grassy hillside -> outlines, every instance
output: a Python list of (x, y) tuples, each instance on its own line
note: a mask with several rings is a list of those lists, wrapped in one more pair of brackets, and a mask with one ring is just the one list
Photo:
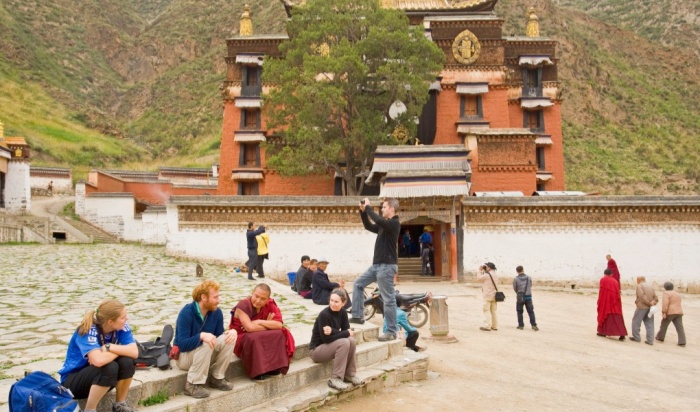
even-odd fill
[[(34, 164), (70, 166), (80, 171), (93, 167), (115, 167), (151, 169), (159, 165), (204, 166), (217, 162), (222, 116), (219, 87), (225, 71), (225, 39), (237, 31), (243, 3), (226, 0), (80, 0), (3, 0), (0, 4), (0, 115), (8, 135), (24, 135), (33, 147)], [(681, 2), (670, 8), (664, 0), (541, 0), (537, 1), (542, 33), (559, 41), (559, 75), (565, 87), (563, 114), (568, 189), (621, 194), (700, 194), (700, 137), (698, 52), (700, 39), (698, 2)], [(285, 14), (279, 0), (250, 0), (256, 33), (283, 33)], [(495, 12), (506, 19), (505, 33), (523, 33), (526, 11), (532, 0), (500, 0)]]

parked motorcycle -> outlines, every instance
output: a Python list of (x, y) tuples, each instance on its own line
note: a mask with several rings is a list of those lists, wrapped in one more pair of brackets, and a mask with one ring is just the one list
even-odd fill
[[(396, 299), (398, 308), (406, 312), (408, 321), (412, 326), (417, 328), (421, 327), (427, 323), (429, 316), (428, 309), (431, 303), (431, 292), (412, 294), (402, 294), (396, 291)], [(371, 319), (376, 313), (383, 314), (384, 303), (377, 287), (365, 300), (364, 305), (364, 310), (365, 320)]]

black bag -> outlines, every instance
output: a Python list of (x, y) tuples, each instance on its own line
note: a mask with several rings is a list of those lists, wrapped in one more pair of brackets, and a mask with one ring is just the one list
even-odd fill
[(139, 353), (138, 358), (133, 360), (137, 368), (146, 368), (151, 366), (155, 366), (163, 370), (170, 369), (170, 360), (169, 355), (172, 349), (171, 343), (174, 335), (173, 329), (171, 325), (166, 325), (163, 330), (162, 335), (153, 341), (143, 342), (136, 341)]
[(517, 303), (519, 304), (523, 304), (524, 302), (524, 292), (518, 292), (517, 295)]
[(490, 273), (488, 273), (490, 277), (495, 289), (496, 289), (495, 300), (497, 302), (501, 302), (505, 301), (505, 294), (502, 292), (498, 291), (498, 289)]

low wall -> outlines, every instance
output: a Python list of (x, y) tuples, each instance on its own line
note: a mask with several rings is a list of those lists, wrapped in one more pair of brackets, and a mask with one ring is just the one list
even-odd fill
[(607, 265), (605, 255), (610, 254), (616, 261), (621, 273), (621, 282), (625, 285), (634, 285), (637, 276), (644, 276), (652, 283), (660, 284), (669, 280), (683, 290), (700, 290), (700, 256), (697, 252), (700, 241), (700, 197), (578, 197), (566, 199), (526, 198), (468, 199), (463, 202), (465, 220), (464, 253), (464, 279), (470, 279), (482, 264), (488, 261), (495, 263), (500, 277), (506, 282), (516, 275), (515, 267), (520, 265), (537, 281), (554, 284), (575, 284), (581, 286), (596, 286)]
[(81, 209), (76, 208), (76, 212), (80, 217), (110, 234), (122, 240), (140, 242), (142, 241), (142, 225), (141, 216), (136, 216), (135, 209), (135, 201), (133, 195), (128, 193), (94, 193), (89, 196), (82, 198), (79, 203)]

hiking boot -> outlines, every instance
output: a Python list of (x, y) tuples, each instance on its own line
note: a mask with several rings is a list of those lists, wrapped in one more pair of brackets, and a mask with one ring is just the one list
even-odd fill
[(349, 385), (345, 383), (341, 380), (337, 378), (333, 378), (328, 381), (328, 386), (334, 389), (336, 389), (342, 391), (346, 390), (350, 388), (350, 385)]
[(186, 382), (184, 393), (188, 396), (199, 399), (209, 397), (211, 392), (204, 388), (204, 385), (200, 384), (193, 384)]
[(360, 378), (356, 376), (351, 376), (353, 377), (345, 377), (343, 382), (350, 383), (354, 386), (359, 386), (363, 384), (363, 382)]
[(353, 317), (349, 319), (350, 324), (351, 323), (360, 324), (364, 324), (365, 322), (365, 320), (361, 318), (357, 318)]
[(539, 329), (537, 325), (533, 325), (532, 328), (534, 331), (539, 331)]
[(233, 387), (227, 380), (223, 378), (219, 379), (211, 377), (208, 384), (209, 387), (223, 391), (229, 391), (233, 389)]
[(112, 411), (115, 412), (136, 412), (136, 410), (132, 408), (125, 402), (120, 402), (118, 403), (114, 403), (112, 406)]
[(396, 335), (394, 334), (393, 334), (386, 333), (380, 336), (379, 335), (378, 341), (382, 342), (391, 341), (396, 339)]
[(491, 328), (482, 327), (478, 328), (483, 331), (491, 331)]
[(519, 330), (523, 330), (524, 328), (524, 326), (518, 326), (517, 329)]

